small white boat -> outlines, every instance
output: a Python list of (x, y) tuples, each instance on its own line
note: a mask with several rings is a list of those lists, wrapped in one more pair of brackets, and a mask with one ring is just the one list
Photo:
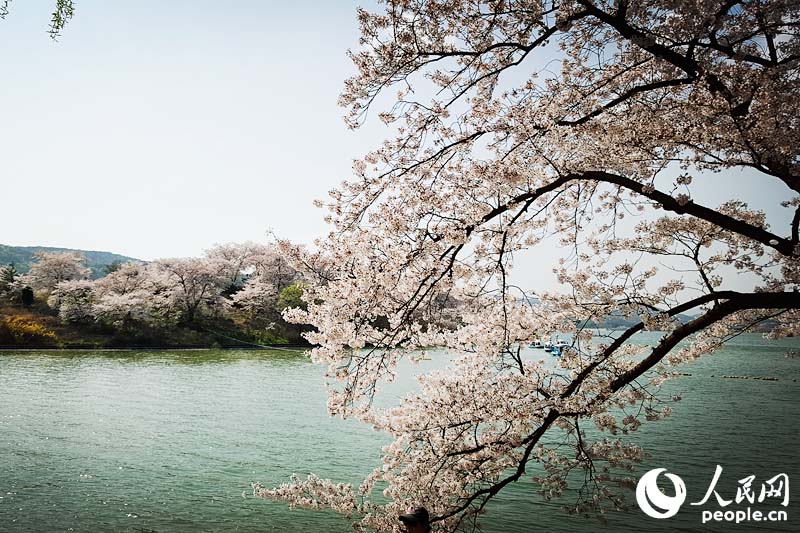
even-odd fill
[(557, 337), (552, 346), (551, 353), (555, 356), (560, 358), (563, 353), (564, 349), (573, 345), (564, 341), (558, 338)]

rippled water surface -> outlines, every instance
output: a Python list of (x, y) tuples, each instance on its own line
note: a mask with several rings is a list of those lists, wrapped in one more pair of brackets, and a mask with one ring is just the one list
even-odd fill
[[(385, 437), (356, 422), (328, 418), (320, 370), (301, 355), (287, 352), (243, 351), (186, 351), (182, 352), (0, 352), (0, 531), (351, 531), (347, 522), (328, 512), (289, 509), (283, 504), (250, 498), (250, 481), (271, 485), (285, 481), (291, 473), (314, 473), (340, 481), (357, 482), (378, 463)], [(800, 358), (785, 357), (787, 350), (800, 348), (797, 340), (767, 341), (755, 334), (735, 338), (724, 350), (682, 369), (691, 374), (668, 383), (668, 392), (683, 395), (670, 419), (646, 425), (633, 437), (651, 453), (639, 472), (663, 466), (686, 481), (688, 502), (702, 498), (718, 463), (725, 468), (716, 490), (727, 500), (736, 496), (737, 480), (754, 473), (756, 489), (767, 478), (784, 471), (795, 485), (800, 482), (797, 427), (800, 420)], [(549, 503), (537, 496), (532, 483), (519, 483), (490, 506), (484, 522), (487, 531), (800, 531), (800, 513), (795, 500), (786, 508), (790, 521), (780, 524), (700, 525), (700, 508), (687, 505), (671, 520), (653, 520), (636, 509), (610, 515), (608, 525), (565, 513), (559, 508), (571, 499)], [(400, 378), (386, 391), (385, 403), (414, 387), (413, 374), (445, 363), (445, 357), (435, 355), (417, 367), (403, 366)], [(770, 376), (779, 381), (727, 379), (723, 375)], [(541, 350), (530, 356), (549, 357)], [(704, 509), (721, 509), (710, 503)]]

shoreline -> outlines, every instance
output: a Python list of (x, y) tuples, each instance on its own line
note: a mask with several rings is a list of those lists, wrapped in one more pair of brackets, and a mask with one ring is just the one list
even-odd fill
[(22, 346), (0, 346), (0, 353), (5, 352), (36, 351), (57, 351), (61, 352), (74, 351), (117, 351), (121, 352), (128, 351), (197, 351), (220, 350), (244, 350), (261, 351), (276, 350), (299, 351), (307, 350), (313, 347), (309, 345), (271, 345), (255, 346), (249, 345), (231, 346), (148, 346), (129, 346), (113, 347), (91, 346), (74, 346), (62, 347), (44, 346), (40, 347)]

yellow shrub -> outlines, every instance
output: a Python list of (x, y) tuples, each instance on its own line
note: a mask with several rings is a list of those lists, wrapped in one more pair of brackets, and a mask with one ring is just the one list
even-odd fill
[(25, 344), (33, 342), (44, 342), (48, 343), (55, 342), (57, 338), (55, 332), (38, 323), (33, 319), (17, 316), (12, 316), (7, 318), (0, 318), (0, 342), (4, 342), (11, 344)]

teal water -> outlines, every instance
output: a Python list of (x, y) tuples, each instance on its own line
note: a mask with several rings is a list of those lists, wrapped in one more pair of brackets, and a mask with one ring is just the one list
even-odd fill
[[(357, 482), (378, 463), (385, 437), (356, 422), (328, 418), (320, 369), (300, 355), (283, 352), (244, 351), (192, 351), (184, 352), (0, 352), (0, 531), (352, 531), (347, 521), (329, 512), (288, 509), (284, 504), (251, 498), (249, 483), (280, 484), (293, 473), (313, 473), (340, 481)], [(800, 415), (800, 357), (785, 357), (787, 350), (799, 350), (798, 340), (767, 341), (754, 334), (737, 337), (723, 350), (682, 369), (691, 374), (668, 383), (664, 391), (685, 398), (673, 405), (674, 417), (644, 426), (631, 437), (651, 452), (638, 473), (662, 466), (685, 480), (689, 502), (702, 498), (718, 463), (725, 469), (716, 489), (728, 500), (735, 496), (738, 479), (755, 473), (754, 487), (783, 471), (795, 485), (800, 482), (797, 426)], [(544, 502), (527, 480), (514, 486), (490, 506), (483, 522), (487, 531), (798, 531), (798, 506), (793, 497), (788, 508), (755, 503), (753, 509), (785, 509), (788, 523), (700, 524), (700, 508), (685, 505), (675, 518), (655, 521), (637, 509), (631, 493), (632, 511), (609, 514), (609, 524), (564, 513), (560, 507), (575, 498), (569, 492), (561, 502)], [(402, 367), (399, 379), (388, 388), (383, 401), (388, 402), (414, 386), (413, 374), (445, 363), (446, 357), (434, 354), (431, 361)], [(722, 375), (775, 376), (778, 381), (724, 379)], [(642, 343), (656, 340), (652, 334), (640, 337)], [(701, 509), (721, 509), (712, 501)], [(545, 352), (531, 350), (531, 356), (546, 357)]]

